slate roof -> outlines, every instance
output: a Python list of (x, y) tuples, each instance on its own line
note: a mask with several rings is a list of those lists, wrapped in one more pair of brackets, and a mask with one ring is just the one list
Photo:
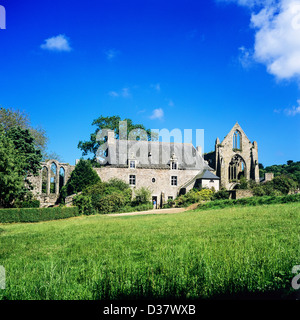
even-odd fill
[(197, 170), (202, 172), (204, 170), (212, 170), (205, 161), (203, 157), (199, 154), (192, 144), (186, 143), (176, 143), (153, 141), (119, 140), (115, 138), (114, 143), (108, 145), (108, 165), (115, 167), (128, 167), (128, 163), (127, 160), (137, 160), (136, 167), (141, 168), (170, 169), (170, 160), (174, 156), (178, 163), (178, 170)]
[(216, 180), (220, 180), (220, 177), (217, 176), (210, 171), (208, 170), (203, 171), (200, 175), (199, 173), (196, 177), (196, 179), (207, 179), (212, 180), (210, 179)]

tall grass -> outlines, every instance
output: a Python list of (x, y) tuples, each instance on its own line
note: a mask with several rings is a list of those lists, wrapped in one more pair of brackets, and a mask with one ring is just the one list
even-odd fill
[(154, 298), (210, 298), (249, 293), (269, 293), (275, 292), (280, 295), (288, 294), (291, 290), (290, 282), (293, 275), (291, 271), (294, 265), (300, 264), (299, 244), (300, 224), (300, 203), (295, 203), (263, 206), (219, 209), (206, 211), (187, 212), (169, 215), (153, 215), (112, 217), (103, 215), (78, 217), (65, 220), (25, 224), (0, 225), (0, 264), (6, 268), (6, 290), (0, 290), (0, 299), (91, 299)]

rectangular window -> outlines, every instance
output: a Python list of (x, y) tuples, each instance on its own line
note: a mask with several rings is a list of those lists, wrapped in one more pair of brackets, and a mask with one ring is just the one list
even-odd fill
[(136, 183), (136, 176), (134, 175), (130, 175), (129, 178), (129, 184), (131, 185), (135, 185)]
[(173, 196), (168, 196), (168, 200), (173, 200)]
[(173, 186), (177, 186), (177, 176), (171, 176), (171, 185)]
[(130, 161), (130, 168), (135, 168), (135, 161)]
[(177, 169), (177, 163), (176, 162), (172, 162), (172, 169), (175, 170)]

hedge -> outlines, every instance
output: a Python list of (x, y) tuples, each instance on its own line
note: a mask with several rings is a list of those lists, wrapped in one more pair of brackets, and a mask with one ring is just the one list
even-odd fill
[(47, 208), (18, 208), (4, 209), (0, 209), (0, 223), (26, 222), (34, 222), (54, 220), (61, 219), (78, 216), (80, 215), (78, 207), (51, 207)]
[(254, 197), (244, 198), (232, 200), (228, 199), (229, 200), (216, 200), (204, 203), (199, 205), (196, 210), (201, 210), (215, 208), (222, 208), (236, 206), (252, 206), (268, 204), (276, 204), (294, 202), (300, 202), (300, 194), (290, 194), (292, 195), (278, 196), (266, 196)]

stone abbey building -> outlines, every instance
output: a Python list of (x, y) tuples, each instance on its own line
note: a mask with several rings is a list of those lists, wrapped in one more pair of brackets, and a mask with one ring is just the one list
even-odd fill
[[(118, 178), (128, 183), (133, 190), (143, 187), (149, 188), (152, 193), (152, 200), (156, 201), (157, 207), (161, 207), (169, 199), (174, 199), (180, 194), (184, 194), (193, 188), (214, 188), (217, 192), (221, 186), (229, 190), (234, 188), (242, 175), (249, 179), (259, 182), (258, 158), (257, 142), (251, 143), (237, 122), (221, 143), (217, 137), (214, 151), (203, 155), (200, 148), (188, 143), (175, 143), (155, 141), (135, 141), (115, 139), (113, 130), (108, 132), (107, 147), (108, 154), (106, 163), (99, 168), (94, 168), (102, 181), (108, 181), (113, 178)], [(58, 198), (61, 187), (66, 184), (75, 166), (53, 160), (41, 163), (42, 167), (39, 176), (31, 177), (34, 188), (33, 192), (40, 201), (42, 206), (50, 206), (55, 204)]]

